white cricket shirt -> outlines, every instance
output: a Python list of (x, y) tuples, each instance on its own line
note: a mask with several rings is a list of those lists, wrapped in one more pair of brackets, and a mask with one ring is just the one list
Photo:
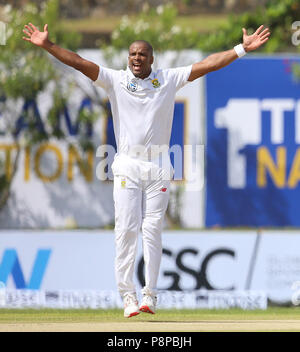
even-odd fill
[(152, 146), (169, 146), (174, 110), (175, 96), (176, 92), (186, 84), (191, 73), (192, 65), (184, 67), (158, 70), (157, 72), (152, 72), (147, 78), (143, 79), (136, 78), (128, 67), (127, 70), (116, 70), (100, 67), (99, 75), (95, 83), (105, 89), (111, 104), (114, 130), (116, 141), (118, 154), (124, 154), (132, 156), (132, 151), (137, 149), (139, 151), (143, 148), (144, 153), (140, 153), (139, 158), (153, 159), (154, 155)]

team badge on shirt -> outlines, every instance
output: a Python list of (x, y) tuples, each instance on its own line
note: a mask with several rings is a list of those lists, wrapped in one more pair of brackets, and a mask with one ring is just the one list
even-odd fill
[(159, 83), (158, 79), (153, 79), (152, 82), (153, 87), (155, 88), (159, 88), (160, 86), (160, 81)]
[(132, 79), (132, 80), (128, 82), (127, 87), (128, 90), (132, 92), (135, 92), (137, 90), (138, 86), (137, 81), (134, 79)]
[(126, 178), (122, 178), (121, 181), (121, 186), (122, 188), (126, 188)]

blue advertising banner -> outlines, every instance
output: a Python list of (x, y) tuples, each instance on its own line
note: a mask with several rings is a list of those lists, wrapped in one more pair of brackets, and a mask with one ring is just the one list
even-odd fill
[(229, 66), (206, 76), (207, 103), (206, 150), (207, 174), (206, 226), (300, 226), (300, 79), (297, 74), (300, 70), (300, 57), (250, 57), (237, 60)]

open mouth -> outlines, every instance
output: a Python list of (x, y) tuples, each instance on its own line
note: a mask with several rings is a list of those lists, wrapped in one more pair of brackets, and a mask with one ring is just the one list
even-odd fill
[(141, 64), (135, 63), (133, 63), (133, 68), (137, 70), (141, 69)]

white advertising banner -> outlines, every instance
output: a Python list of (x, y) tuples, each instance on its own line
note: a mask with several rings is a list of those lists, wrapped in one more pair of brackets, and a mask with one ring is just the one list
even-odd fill
[(293, 231), (282, 230), (278, 231), (264, 231), (261, 233), (253, 273), (253, 277), (251, 289), (263, 288), (268, 294), (270, 301), (277, 303), (286, 303), (291, 302), (295, 305), (300, 305), (300, 231)]
[[(183, 232), (185, 231), (169, 232), (165, 231), (163, 235), (163, 254), (158, 283), (158, 290), (174, 290), (178, 291), (197, 290), (243, 290), (247, 289), (247, 281), (250, 270), (250, 266), (255, 244), (256, 236), (256, 231), (247, 231), (242, 233), (238, 231), (225, 231)], [(137, 276), (140, 286), (142, 283), (142, 255), (140, 255), (138, 261)]]
[[(300, 305), (300, 231), (264, 231), (260, 234), (253, 231), (164, 231), (163, 236), (163, 254), (158, 282), (161, 303), (166, 305), (170, 302), (179, 307), (205, 307), (212, 305), (221, 307), (229, 302), (234, 306), (245, 304), (248, 298), (256, 307), (262, 301), (265, 294), (269, 301), (276, 304), (290, 303)], [(80, 299), (89, 300), (105, 301), (109, 305), (120, 304), (115, 282), (114, 265), (115, 252), (113, 231), (8, 231), (0, 231), (0, 288), (6, 288), (12, 303), (18, 294), (10, 290), (25, 290), (35, 293), (30, 297), (37, 297), (37, 291), (43, 291), (49, 300), (57, 295), (65, 305)], [(140, 239), (136, 263), (135, 280), (139, 292), (144, 283), (142, 248)]]
[[(2, 260), (0, 269), (0, 281), (4, 282), (7, 288), (48, 289), (52, 290), (67, 289), (112, 290), (116, 288), (114, 273), (114, 235), (112, 231), (104, 231), (69, 231), (19, 232), (9, 231), (0, 235), (0, 256)], [(163, 235), (163, 254), (158, 283), (158, 289), (163, 291), (168, 290), (174, 291), (213, 290), (247, 290), (247, 281), (256, 238), (256, 232), (237, 233), (227, 232), (187, 232), (179, 231), (169, 232), (165, 231)], [(136, 264), (136, 284), (140, 289), (144, 284), (142, 250), (141, 239)]]
[[(77, 71), (55, 61), (56, 66), (61, 72), (64, 82), (71, 81), (73, 85), (66, 107), (59, 118), (60, 128), (66, 136), (65, 140), (51, 139), (40, 145), (28, 147), (22, 144), (22, 135), (26, 128), (25, 112), (33, 115), (38, 126), (48, 131), (50, 127), (46, 117), (52, 105), (53, 88), (50, 83), (45, 92), (38, 96), (37, 101), (26, 103), (19, 101), (12, 106), (15, 116), (5, 116), (4, 112), (0, 110), (0, 158), (5, 166), (7, 177), (11, 174), (13, 160), (19, 150), (17, 173), (13, 178), (10, 196), (6, 205), (0, 212), (0, 228), (12, 229), (33, 228), (73, 228), (77, 227), (94, 228), (114, 224), (114, 212), (112, 192), (112, 182), (100, 179), (99, 175), (105, 174), (112, 180), (111, 168), (106, 169), (107, 164), (111, 164), (113, 156), (109, 154), (104, 162), (101, 153), (97, 154), (97, 148), (110, 143), (108, 137), (112, 132), (108, 127), (108, 119), (103, 105), (107, 98), (105, 91), (101, 88), (96, 88), (89, 79)], [(181, 222), (184, 227), (203, 227), (203, 169), (204, 151), (203, 147), (198, 154), (187, 154), (184, 158), (184, 176), (192, 175), (197, 182), (197, 190), (189, 189), (186, 181), (174, 181), (171, 192), (173, 208), (178, 206), (180, 200), (181, 205)], [(203, 80), (200, 79), (187, 85), (177, 93), (176, 102), (181, 104), (177, 112), (178, 118), (183, 127), (177, 126), (177, 136), (183, 144), (192, 146), (203, 145), (203, 127), (204, 116), (203, 93)], [(156, 57), (154, 66), (163, 68), (188, 65), (201, 59), (201, 54), (197, 51), (188, 51), (183, 53), (170, 52)], [(99, 50), (82, 50), (78, 54), (98, 64), (116, 68), (117, 63), (107, 63)], [(86, 109), (100, 116), (92, 130), (83, 123), (79, 123), (78, 115)], [(20, 148), (18, 149), (15, 141), (6, 135), (5, 122), (8, 118), (11, 123), (15, 122), (19, 135)], [(79, 146), (80, 137), (87, 133), (94, 149), (83, 152)], [(119, 68), (126, 66), (127, 52), (120, 56)], [(174, 201), (180, 192), (181, 196), (179, 201)], [(96, 102), (102, 101), (102, 106)]]
[(13, 231), (1, 232), (0, 237), (0, 275), (0, 279), (8, 289), (13, 288), (22, 289), (37, 290), (41, 289), (48, 290), (76, 290), (80, 289), (99, 290), (112, 290), (116, 289), (114, 274), (114, 235), (112, 231), (105, 231), (101, 230), (101, 232), (95, 231), (71, 231), (67, 232), (59, 231), (49, 231), (41, 232), (23, 231), (17, 232)]
[[(121, 307), (122, 303), (116, 289), (114, 270), (114, 235), (112, 231), (1, 231), (0, 236), (0, 305), (8, 307), (34, 307), (39, 306), (69, 308), (101, 308)], [(266, 296), (263, 290), (248, 290), (247, 284), (256, 238), (256, 232), (193, 232), (173, 231), (163, 233), (163, 256), (158, 283), (160, 308), (219, 308), (240, 307), (245, 309), (266, 308)], [(135, 280), (139, 291), (143, 284), (143, 267), (141, 241), (140, 242), (136, 264)]]

